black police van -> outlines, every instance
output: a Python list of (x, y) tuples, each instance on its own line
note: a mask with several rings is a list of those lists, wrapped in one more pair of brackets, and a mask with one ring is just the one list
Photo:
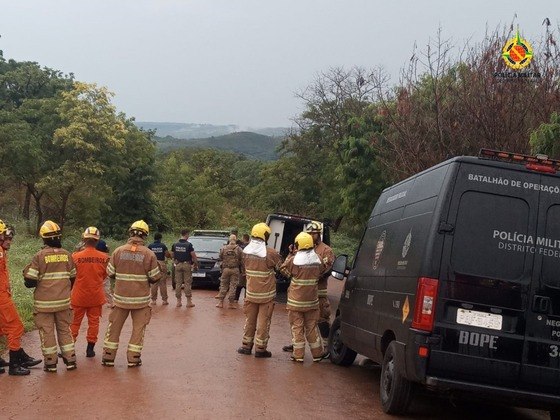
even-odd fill
[(372, 212), (351, 269), (346, 268), (346, 256), (338, 257), (332, 273), (339, 278), (347, 277), (329, 340), (332, 363), (349, 366), (359, 353), (381, 364), (380, 394), (383, 411), (394, 414), (406, 413), (414, 383), (433, 389), (520, 406), (549, 409), (553, 418), (559, 418), (560, 408), (560, 177), (557, 173), (560, 163), (545, 156), (532, 156), (482, 149), (478, 157), (456, 157), (426, 170), (383, 191)]

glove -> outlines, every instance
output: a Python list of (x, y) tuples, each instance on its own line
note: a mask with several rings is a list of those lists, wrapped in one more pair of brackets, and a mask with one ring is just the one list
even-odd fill
[(33, 288), (37, 287), (38, 281), (36, 280), (24, 278), (24, 283), (25, 287), (29, 288)]

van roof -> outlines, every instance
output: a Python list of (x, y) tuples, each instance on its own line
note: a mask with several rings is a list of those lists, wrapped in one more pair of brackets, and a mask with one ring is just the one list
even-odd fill
[[(478, 165), (498, 167), (505, 169), (514, 170), (529, 173), (535, 173), (535, 170), (529, 169), (526, 167), (525, 162), (516, 162), (508, 160), (498, 160), (488, 157), (464, 156), (458, 156), (449, 159), (424, 170), (384, 189), (383, 192), (390, 190), (414, 178), (438, 168), (457, 162), (465, 162)], [(557, 177), (560, 177), (560, 173), (553, 173), (537, 171), (539, 174)], [(520, 156), (527, 156), (525, 155), (517, 155)]]

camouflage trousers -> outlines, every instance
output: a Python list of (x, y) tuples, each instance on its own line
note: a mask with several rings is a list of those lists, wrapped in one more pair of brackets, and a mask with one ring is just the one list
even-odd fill
[(224, 300), (229, 290), (229, 294), (228, 298), (229, 302), (234, 302), (236, 295), (236, 291), (239, 280), (240, 274), (240, 270), (237, 268), (223, 268), (222, 275), (220, 279), (219, 299)]

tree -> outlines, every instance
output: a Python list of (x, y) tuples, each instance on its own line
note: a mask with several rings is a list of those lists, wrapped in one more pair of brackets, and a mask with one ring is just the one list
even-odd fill
[(533, 154), (545, 154), (554, 159), (560, 159), (560, 115), (556, 112), (551, 114), (550, 123), (543, 123), (534, 131), (530, 134), (530, 140), (531, 150)]

